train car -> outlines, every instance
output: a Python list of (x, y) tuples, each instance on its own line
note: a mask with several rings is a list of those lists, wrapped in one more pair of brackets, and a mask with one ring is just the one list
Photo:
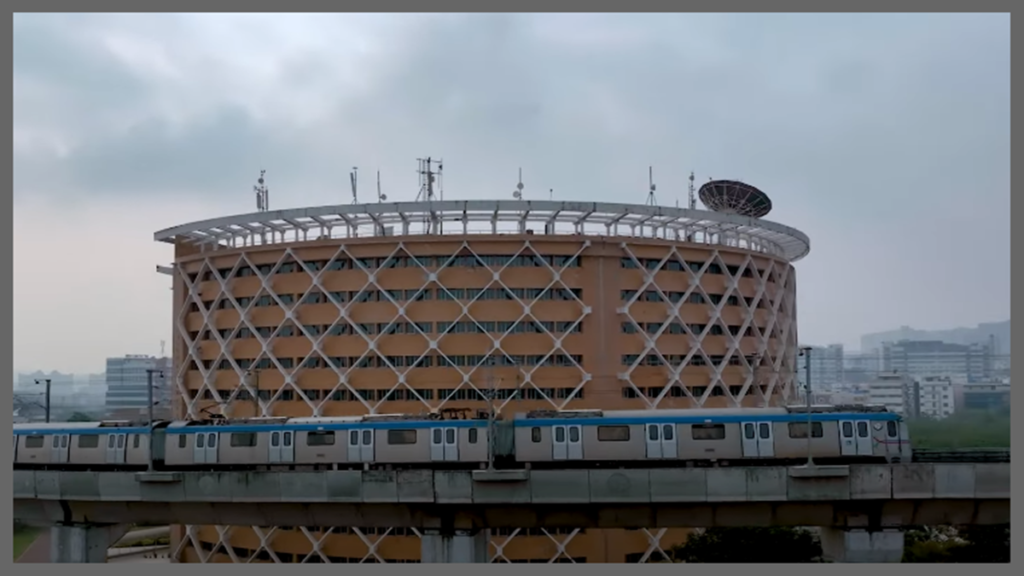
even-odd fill
[[(640, 461), (650, 464), (678, 465), (679, 461), (691, 464), (771, 464), (804, 460), (808, 455), (808, 420), (806, 407), (776, 408), (631, 411), (542, 412), (519, 414), (514, 417), (516, 461), (530, 466), (627, 465)], [(905, 424), (900, 416), (877, 407), (846, 407), (819, 406), (811, 408), (810, 455), (821, 461), (854, 462), (882, 461), (895, 462), (909, 460), (910, 446)]]
[(90, 422), (34, 424), (17, 424), (13, 426), (14, 442), (14, 468), (106, 469), (145, 469), (149, 460), (149, 428), (126, 421)]

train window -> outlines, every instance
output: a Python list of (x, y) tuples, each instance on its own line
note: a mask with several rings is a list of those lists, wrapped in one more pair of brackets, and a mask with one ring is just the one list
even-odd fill
[(257, 438), (255, 433), (232, 433), (230, 436), (230, 447), (255, 447), (257, 443)]
[(451, 445), (455, 444), (456, 441), (455, 430), (454, 428), (449, 428), (445, 430), (446, 444)]
[(565, 428), (561, 426), (557, 426), (554, 430), (555, 434), (555, 442), (560, 443), (565, 442)]
[(655, 441), (659, 440), (659, 429), (658, 425), (648, 426), (648, 440)]
[(725, 426), (721, 424), (701, 424), (699, 425), (692, 425), (691, 430), (692, 438), (695, 440), (720, 440), (725, 438)]
[(753, 424), (749, 423), (745, 423), (743, 427), (744, 439), (751, 440), (755, 439), (755, 432)]
[(759, 423), (759, 434), (761, 439), (766, 439), (770, 438), (771, 434), (771, 429), (769, 423)]
[(335, 444), (335, 433), (332, 431), (318, 431), (316, 432), (310, 432), (307, 434), (306, 441), (307, 446), (331, 446)]
[(115, 447), (115, 439), (113, 435), (108, 435), (107, 438), (108, 438), (107, 443), (107, 448), (112, 449)]
[(77, 448), (97, 448), (99, 445), (99, 435), (80, 435), (77, 439)]
[(274, 447), (278, 447), (280, 444), (280, 433), (278, 432), (272, 432), (271, 437), (271, 446)]
[(857, 423), (857, 432), (859, 437), (864, 438), (868, 437), (869, 433), (868, 432), (868, 426), (867, 422), (861, 421)]
[(442, 430), (439, 428), (435, 428), (432, 432), (432, 443), (435, 445), (441, 445), (443, 436)]
[(204, 448), (205, 446), (205, 435), (203, 434), (197, 434), (196, 437), (196, 447), (199, 448)]
[(576, 443), (580, 441), (580, 436), (579, 431), (580, 429), (576, 426), (570, 426), (569, 429), (569, 441), (572, 443)]
[(887, 424), (887, 433), (890, 438), (894, 438), (898, 436), (898, 430), (896, 422), (890, 420)]
[(140, 446), (140, 441), (141, 435), (137, 434), (133, 435), (133, 449), (138, 449)]
[(844, 437), (851, 438), (853, 437), (853, 427), (852, 423), (848, 421), (844, 421), (842, 424), (842, 434)]
[[(417, 440), (417, 431), (413, 429), (408, 429), (404, 430), (400, 429), (388, 430), (387, 441), (388, 445), (406, 445), (415, 444)], [(434, 435), (437, 440), (440, 440), (440, 429), (434, 429)], [(435, 442), (438, 444), (441, 442)]]
[(178, 447), (182, 449), (186, 448), (187, 444), (187, 438), (184, 434), (180, 434), (179, 436), (178, 434)]
[(663, 439), (667, 441), (672, 441), (674, 438), (674, 425), (663, 425)]
[(629, 426), (598, 426), (597, 432), (598, 440), (604, 442), (620, 442), (629, 441), (630, 437)]
[(55, 435), (52, 438), (51, 447), (54, 448), (58, 448), (59, 446), (59, 437)]
[[(788, 429), (789, 437), (794, 439), (803, 438), (807, 438), (807, 422), (790, 422), (788, 425)], [(823, 438), (823, 430), (821, 422), (811, 422), (811, 432), (812, 438)]]
[(367, 446), (371, 445), (372, 441), (372, 430), (364, 430), (362, 433), (362, 438), (363, 440), (362, 445)]
[(218, 436), (214, 433), (210, 433), (209, 436), (207, 443), (208, 448), (215, 448), (217, 443), (217, 440)]
[(349, 446), (359, 446), (359, 432), (356, 430), (351, 430), (349, 436)]
[(43, 436), (34, 435), (32, 436), (27, 436), (25, 439), (25, 448), (42, 448), (45, 442)]
[(536, 443), (540, 443), (542, 438), (541, 433), (541, 429), (538, 427), (531, 427), (531, 438), (532, 442)]
[(478, 443), (478, 429), (473, 428), (468, 431), (468, 439), (469, 443), (474, 444)]
[[(117, 435), (117, 448), (119, 449), (124, 448), (124, 435)], [(62, 438), (62, 447), (64, 446), (64, 442)]]

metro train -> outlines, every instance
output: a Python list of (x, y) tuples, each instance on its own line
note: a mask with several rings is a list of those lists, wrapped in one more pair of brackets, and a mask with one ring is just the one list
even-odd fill
[[(350, 417), (225, 419), (155, 422), (152, 426), (124, 421), (14, 425), (14, 469), (143, 470), (150, 466), (150, 445), (153, 453), (152, 467), (158, 470), (484, 468), (490, 459), (497, 468), (537, 468), (773, 465), (804, 462), (809, 454), (819, 463), (910, 462), (912, 457), (908, 428), (901, 416), (878, 406), (813, 406), (809, 418), (805, 407), (736, 409), (537, 411), (491, 421), (482, 414), (475, 417), (384, 415)], [(811, 440), (806, 438), (810, 420)]]

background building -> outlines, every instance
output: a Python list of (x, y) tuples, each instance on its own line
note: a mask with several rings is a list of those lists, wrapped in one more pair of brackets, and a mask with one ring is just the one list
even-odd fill
[(918, 388), (917, 411), (918, 415), (937, 419), (943, 419), (953, 414), (956, 410), (954, 398), (954, 384), (951, 377), (927, 376), (918, 379)]
[(110, 358), (106, 359), (106, 412), (113, 418), (133, 419), (147, 414), (149, 403), (150, 370), (161, 371), (152, 375), (153, 395), (156, 411), (165, 417), (171, 414), (172, 395), (167, 381), (172, 372), (170, 358), (141, 355), (127, 355), (122, 357)]
[[(809, 359), (811, 376), (811, 386), (813, 391), (829, 391), (844, 381), (844, 348), (840, 343), (827, 346), (811, 346)], [(799, 370), (797, 374), (801, 390), (806, 384), (807, 375), (805, 366), (806, 358), (801, 358)]]
[(992, 344), (954, 344), (938, 341), (901, 341), (883, 344), (880, 353), (881, 371), (888, 373), (897, 372), (919, 377), (939, 375), (961, 379), (970, 382), (990, 380), (993, 376), (994, 358)]
[[(444, 408), (487, 409), (480, 390), (494, 390), (500, 415), (535, 409), (607, 408), (627, 409), (770, 405), (784, 401), (794, 387), (796, 366), (795, 273), (791, 263), (809, 252), (807, 236), (788, 227), (731, 214), (647, 206), (556, 202), (436, 201), (419, 203), (337, 206), (252, 214), (180, 226), (157, 233), (156, 239), (174, 244), (173, 285), (174, 310), (173, 375), (179, 416), (200, 417), (207, 413), (305, 416), (421, 412)], [(181, 561), (419, 561), (420, 545), (414, 530), (335, 529), (331, 535), (316, 527), (222, 529), (190, 526), (180, 533)], [(621, 530), (517, 531), (493, 532), (491, 551), (495, 562), (612, 562), (657, 560), (686, 530)], [(756, 201), (764, 195), (746, 185), (710, 183), (706, 203), (739, 191)], [(748, 200), (735, 199), (732, 212), (743, 211)], [(311, 544), (324, 536), (318, 555)]]

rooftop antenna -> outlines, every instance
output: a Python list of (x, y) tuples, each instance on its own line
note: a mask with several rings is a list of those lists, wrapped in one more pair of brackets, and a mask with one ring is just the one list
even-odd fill
[(647, 199), (647, 205), (654, 206), (657, 204), (656, 198), (655, 196), (656, 186), (653, 181), (653, 167), (649, 166), (649, 191)]
[(553, 188), (549, 188), (549, 200), (552, 200), (553, 202)]
[(261, 169), (259, 178), (257, 184), (253, 188), (256, 196), (257, 210), (260, 212), (266, 212), (269, 208), (269, 190), (265, 183), (265, 174), (266, 170)]
[[(433, 202), (435, 194), (435, 183), (440, 191), (440, 198), (443, 202), (443, 188), (442, 184), (443, 160), (435, 160), (430, 157), (418, 159), (419, 166), (418, 171), (420, 183), (420, 188), (416, 198), (416, 202)], [(433, 233), (437, 227), (439, 219), (431, 208), (429, 218), (423, 222), (428, 228), (428, 233)], [(443, 221), (439, 230), (443, 234)], [(436, 163), (437, 170), (435, 173), (433, 167)]]
[(519, 176), (518, 182), (516, 186), (516, 190), (513, 193), (513, 197), (517, 200), (522, 200), (523, 194), (524, 185), (522, 181), (522, 168), (519, 168), (518, 174)]
[(357, 187), (358, 171), (358, 167), (353, 167), (352, 172), (350, 172), (350, 181), (352, 196), (352, 204), (358, 204)]
[(164, 358), (165, 353), (165, 349), (166, 341), (161, 339), (160, 344), (160, 356)]
[(377, 191), (378, 203), (381, 203), (387, 200), (387, 196), (381, 192), (381, 187), (380, 172), (378, 169), (377, 174)]
[(688, 209), (694, 210), (696, 207), (695, 184), (694, 185), (695, 177), (694, 173), (692, 170), (689, 177), (688, 196)]

